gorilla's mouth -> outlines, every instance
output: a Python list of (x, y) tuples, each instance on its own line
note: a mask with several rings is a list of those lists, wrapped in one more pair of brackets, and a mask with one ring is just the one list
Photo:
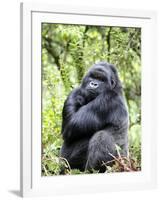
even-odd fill
[(88, 94), (87, 98), (89, 98), (88, 101), (89, 99), (92, 100), (98, 96), (100, 94), (94, 89), (88, 89)]

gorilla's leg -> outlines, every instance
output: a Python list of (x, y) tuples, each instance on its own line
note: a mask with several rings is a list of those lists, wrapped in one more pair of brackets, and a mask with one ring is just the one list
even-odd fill
[(88, 149), (88, 154), (87, 158), (86, 169), (90, 170), (92, 168), (101, 172), (104, 172), (106, 169), (105, 165), (102, 165), (104, 161), (104, 163), (106, 163), (113, 160), (113, 157), (109, 154), (116, 156), (116, 153), (117, 155), (115, 143), (114, 137), (113, 137), (111, 132), (107, 130), (102, 130), (100, 131), (95, 133), (91, 139), (90, 138)]
[(61, 149), (61, 157), (65, 158), (68, 162), (71, 168), (74, 169), (79, 169), (84, 172), (87, 158), (87, 153), (88, 149), (89, 139), (82, 139), (84, 140), (80, 140), (80, 141), (68, 144), (64, 143)]

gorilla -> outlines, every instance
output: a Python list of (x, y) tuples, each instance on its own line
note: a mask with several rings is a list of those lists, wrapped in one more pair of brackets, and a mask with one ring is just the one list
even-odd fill
[(84, 77), (80, 86), (72, 91), (67, 98), (64, 104), (62, 115), (62, 130), (63, 144), (60, 152), (61, 156), (67, 160), (72, 169), (78, 169), (82, 171), (86, 170), (91, 171), (92, 169), (97, 170), (100, 172), (105, 172), (106, 166), (102, 163), (108, 163), (112, 162), (114, 156), (118, 156), (117, 144), (120, 148), (119, 152), (121, 156), (128, 156), (128, 134), (129, 118), (126, 103), (122, 93), (122, 86), (115, 66), (106, 62), (99, 62), (92, 66)]

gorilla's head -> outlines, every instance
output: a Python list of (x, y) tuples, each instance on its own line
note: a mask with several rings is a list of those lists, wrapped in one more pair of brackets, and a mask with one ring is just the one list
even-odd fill
[(102, 93), (106, 93), (110, 91), (114, 91), (114, 92), (118, 93), (122, 91), (121, 83), (120, 82), (117, 71), (114, 65), (110, 64), (106, 62), (101, 62), (94, 64), (89, 70), (88, 72), (82, 81), (82, 85), (81, 87), (89, 94), (93, 96), (93, 97), (98, 95)]

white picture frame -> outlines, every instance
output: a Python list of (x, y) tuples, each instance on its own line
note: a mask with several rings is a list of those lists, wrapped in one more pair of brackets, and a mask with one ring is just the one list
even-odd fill
[[(157, 171), (156, 168), (156, 111), (152, 105), (157, 103), (155, 102), (156, 92), (156, 77), (157, 73), (156, 60), (156, 13), (152, 11), (120, 10), (101, 7), (77, 7), (41, 4), (23, 3), (21, 5), (21, 179), (20, 183), (21, 191), (21, 195), (25, 197), (30, 196), (58, 195), (65, 194), (94, 193), (123, 190), (137, 190), (150, 188), (154, 188), (156, 184)], [(81, 175), (42, 177), (41, 174), (41, 22), (72, 24), (82, 24), (115, 26), (138, 27), (142, 28), (142, 73), (142, 169), (140, 172), (103, 174)]]

